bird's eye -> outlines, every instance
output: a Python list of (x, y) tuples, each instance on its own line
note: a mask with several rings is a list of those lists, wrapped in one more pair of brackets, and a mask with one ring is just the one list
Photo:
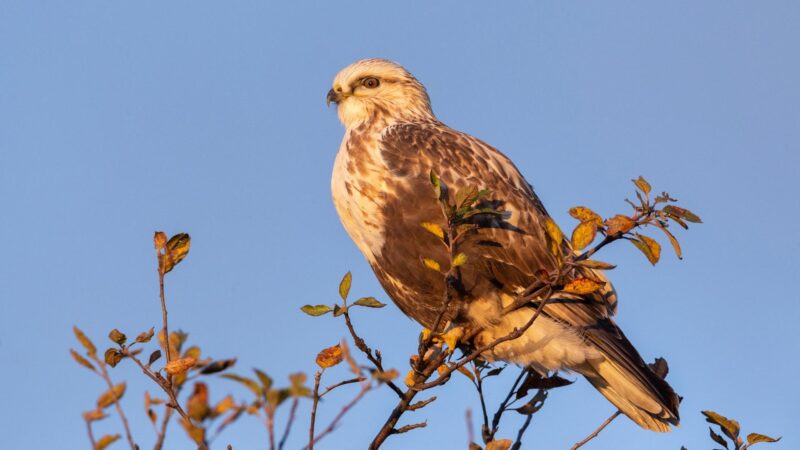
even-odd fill
[(380, 83), (378, 79), (373, 77), (367, 77), (369, 78), (365, 78), (362, 82), (362, 86), (372, 89), (378, 87)]

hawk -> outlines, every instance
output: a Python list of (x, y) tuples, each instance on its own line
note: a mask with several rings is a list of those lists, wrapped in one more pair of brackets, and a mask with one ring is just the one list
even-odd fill
[[(525, 324), (534, 312), (535, 304), (503, 315), (501, 310), (520, 292), (537, 280), (536, 271), (553, 271), (558, 263), (548, 250), (544, 225), (549, 215), (531, 187), (511, 161), (498, 150), (471, 135), (451, 129), (434, 116), (425, 87), (402, 66), (384, 59), (365, 59), (349, 65), (336, 75), (326, 101), (335, 103), (345, 132), (335, 160), (331, 185), (334, 204), (344, 228), (365, 257), (388, 295), (405, 314), (431, 329), (442, 307), (445, 282), (442, 275), (423, 266), (422, 257), (449, 262), (447, 251), (421, 223), (442, 221), (442, 211), (430, 183), (430, 173), (434, 173), (452, 190), (473, 186), (490, 189), (492, 200), (503, 205), (505, 226), (484, 226), (458, 248), (468, 256), (467, 263), (460, 267), (460, 288), (445, 317), (451, 326), (481, 327), (482, 331), (475, 340), (488, 343)], [(581, 297), (558, 293), (522, 337), (501, 344), (484, 356), (489, 360), (502, 360), (544, 372), (566, 370), (579, 373), (622, 412), (643, 428), (663, 432), (679, 422), (679, 398), (668, 384), (650, 369), (611, 317), (616, 313), (616, 294), (609, 283), (604, 291)]]

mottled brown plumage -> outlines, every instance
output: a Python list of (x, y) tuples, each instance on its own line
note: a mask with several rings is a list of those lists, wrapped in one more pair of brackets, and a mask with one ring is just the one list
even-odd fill
[[(426, 327), (432, 327), (441, 307), (444, 282), (441, 275), (422, 266), (422, 256), (445, 262), (450, 258), (434, 236), (419, 225), (423, 222), (443, 223), (442, 214), (429, 182), (429, 175), (432, 170), (454, 191), (471, 185), (492, 190), (489, 199), (507, 212), (503, 218), (481, 217), (484, 222), (478, 232), (459, 247), (469, 257), (461, 272), (462, 287), (445, 318), (453, 325), (478, 325), (486, 330), (476, 339), (486, 341), (504, 335), (527, 321), (533, 308), (525, 308), (502, 316), (501, 309), (520, 291), (534, 282), (537, 270), (552, 271), (557, 263), (547, 248), (543, 224), (548, 214), (528, 183), (509, 159), (485, 142), (445, 126), (433, 116), (425, 87), (399, 65), (385, 60), (362, 60), (340, 71), (327, 98), (337, 103), (339, 115), (347, 130), (336, 159), (332, 181), (334, 202), (345, 228), (369, 262), (382, 286), (402, 311)], [(501, 344), (484, 357), (531, 366), (541, 371), (572, 370), (582, 374), (607, 398), (642, 427), (662, 432), (678, 422), (678, 398), (666, 382), (652, 372), (610, 317), (616, 312), (616, 295), (610, 285), (606, 290), (587, 297), (560, 294), (546, 307), (543, 315), (521, 338)]]

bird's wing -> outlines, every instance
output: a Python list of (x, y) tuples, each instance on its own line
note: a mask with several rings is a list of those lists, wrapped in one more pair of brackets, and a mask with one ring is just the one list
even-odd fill
[[(476, 235), (465, 242), (462, 248), (472, 265), (464, 276), (466, 284), (470, 284), (469, 276), (490, 278), (492, 283), (511, 293), (528, 286), (536, 280), (535, 273), (539, 270), (553, 271), (557, 263), (547, 248), (544, 226), (547, 213), (532, 188), (509, 159), (491, 146), (469, 135), (451, 129), (439, 123), (426, 124), (402, 124), (389, 127), (383, 134), (380, 142), (381, 156), (395, 179), (411, 187), (408, 191), (419, 190), (429, 197), (430, 208), (438, 210), (429, 182), (429, 172), (433, 171), (454, 191), (472, 186), (491, 189), (489, 199), (504, 203), (501, 207), (511, 215), (501, 222), (485, 224)], [(606, 291), (588, 298), (570, 297), (554, 301), (546, 310), (552, 318), (579, 329), (595, 327), (599, 321), (614, 314), (616, 297), (609, 282)]]

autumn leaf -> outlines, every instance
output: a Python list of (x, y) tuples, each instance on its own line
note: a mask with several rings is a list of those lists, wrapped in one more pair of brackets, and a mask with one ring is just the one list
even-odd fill
[(674, 236), (668, 229), (657, 222), (655, 222), (654, 225), (663, 231), (668, 238), (675, 252), (678, 259), (682, 259), (682, 253), (680, 245), (678, 241)]
[(184, 373), (193, 367), (197, 364), (197, 359), (193, 357), (186, 357), (171, 361), (165, 365), (165, 371), (170, 375), (176, 375)]
[(723, 437), (718, 434), (710, 427), (709, 428), (709, 434), (712, 440), (721, 445), (725, 448), (728, 449), (728, 444)]
[(165, 248), (167, 241), (166, 234), (162, 231), (156, 231), (154, 234), (154, 245), (155, 249), (159, 251)]
[(165, 246), (165, 253), (159, 258), (162, 266), (161, 268), (164, 274), (169, 272), (186, 257), (190, 249), (191, 239), (189, 235), (185, 233), (180, 233), (171, 237)]
[(217, 416), (223, 414), (229, 410), (229, 409), (235, 405), (233, 397), (230, 394), (225, 397), (213, 407), (214, 416)]
[(302, 372), (298, 372), (289, 375), (290, 385), (289, 391), (289, 395), (295, 397), (307, 397), (311, 395), (311, 391), (305, 384), (307, 379), (307, 375)]
[(637, 179), (631, 180), (636, 186), (638, 188), (646, 195), (649, 195), (651, 188), (650, 184), (641, 176), (640, 175)]
[(589, 294), (598, 290), (604, 286), (604, 284), (592, 279), (582, 277), (574, 279), (565, 285), (563, 289), (564, 292), (579, 295)]
[(395, 379), (399, 376), (399, 372), (395, 369), (391, 369), (383, 372), (377, 370), (373, 372), (372, 376), (377, 380), (383, 382), (391, 381)]
[(86, 350), (88, 355), (91, 357), (96, 357), (96, 348), (90, 339), (77, 327), (73, 325), (73, 331), (76, 337), (81, 344)]
[(613, 217), (606, 220), (605, 223), (607, 227), (606, 232), (608, 236), (613, 236), (619, 234), (625, 233), (631, 230), (635, 225), (634, 220), (627, 216), (621, 215), (617, 215)]
[(237, 358), (233, 358), (231, 359), (219, 360), (213, 361), (204, 367), (199, 373), (203, 375), (207, 375), (216, 373), (221, 372), (235, 365)]
[(89, 422), (98, 421), (108, 417), (108, 415), (100, 409), (84, 412), (82, 415), (85, 421)]
[(352, 281), (352, 274), (348, 271), (343, 277), (339, 285), (339, 294), (342, 300), (347, 300), (346, 299), (349, 294), (350, 289)]
[(251, 391), (259, 398), (262, 396), (262, 387), (253, 379), (235, 374), (222, 374), (221, 377), (235, 381), (247, 387)]
[(508, 450), (511, 446), (513, 442), (509, 439), (501, 439), (499, 440), (494, 440), (488, 443), (487, 444), (485, 450)]
[(701, 411), (706, 417), (706, 421), (713, 424), (719, 425), (728, 437), (735, 441), (738, 436), (740, 429), (739, 423), (735, 420), (727, 418), (713, 411), (707, 410), (709, 411)]
[(115, 400), (118, 400), (122, 398), (125, 392), (127, 383), (123, 382), (116, 385), (111, 389), (106, 391), (98, 398), (96, 403), (99, 408), (104, 408), (109, 406), (115, 402)]
[(195, 382), (192, 394), (187, 401), (187, 413), (191, 419), (200, 422), (206, 419), (211, 412), (208, 402), (208, 388), (206, 384), (202, 382)]
[(468, 259), (467, 255), (463, 253), (458, 253), (454, 258), (452, 262), (452, 266), (455, 267), (460, 266), (466, 263)]
[(343, 360), (343, 356), (341, 347), (338, 343), (337, 345), (327, 348), (323, 350), (318, 354), (316, 358), (316, 362), (321, 368), (325, 369), (334, 366), (338, 364)]
[(95, 370), (94, 366), (85, 358), (78, 353), (74, 349), (70, 349), (70, 354), (75, 361), (82, 366), (87, 368), (93, 371)]
[(141, 332), (135, 339), (136, 342), (141, 343), (145, 343), (149, 342), (152, 338), (154, 334), (154, 329), (152, 326), (151, 329), (145, 332)]
[(255, 368), (253, 370), (260, 382), (261, 383), (263, 392), (267, 392), (273, 386), (273, 381), (271, 377), (267, 375), (264, 371), (259, 369)]
[(600, 215), (599, 215), (592, 210), (586, 207), (581, 206), (577, 206), (569, 209), (569, 214), (574, 218), (581, 222), (589, 222), (594, 223), (598, 226), (603, 226), (603, 221)]
[(122, 437), (118, 434), (113, 435), (105, 435), (100, 438), (96, 443), (94, 450), (103, 450), (113, 443), (120, 439)]
[(596, 260), (592, 260), (586, 259), (588, 260), (580, 260), (575, 262), (575, 264), (585, 267), (593, 269), (605, 270), (609, 270), (613, 269), (617, 266), (606, 262)]
[(647, 236), (639, 234), (636, 234), (635, 238), (630, 239), (633, 244), (645, 255), (650, 263), (654, 266), (659, 261), (661, 252), (661, 246), (653, 239)]
[(104, 361), (113, 368), (120, 362), (124, 355), (118, 350), (114, 348), (110, 348), (105, 351), (104, 357)]
[(593, 242), (596, 236), (597, 230), (597, 226), (595, 222), (582, 222), (577, 225), (573, 231), (571, 239), (573, 249), (577, 250), (581, 250)]
[(333, 310), (327, 305), (319, 304), (321, 305), (305, 305), (301, 307), (301, 311), (309, 315), (314, 316), (321, 316)]
[(355, 301), (353, 305), (356, 305), (373, 308), (381, 308), (387, 305), (382, 303), (373, 297), (364, 297)]
[(155, 362), (162, 356), (162, 354), (160, 350), (156, 350), (150, 354), (148, 361), (148, 366), (152, 365)]
[(422, 261), (425, 267), (435, 271), (439, 271), (441, 270), (440, 266), (438, 262), (432, 259), (428, 258), (423, 258)]
[(747, 435), (747, 439), (748, 445), (752, 445), (758, 443), (769, 443), (778, 442), (782, 437), (777, 438), (773, 438), (762, 434), (756, 433), (751, 433)]
[(421, 225), (422, 227), (439, 238), (444, 240), (444, 232), (441, 226), (437, 224), (428, 222), (422, 222)]
[(549, 238), (557, 244), (555, 245), (560, 245), (563, 240), (563, 234), (557, 224), (549, 217), (545, 217), (545, 229)]
[(680, 218), (689, 222), (696, 223), (702, 223), (702, 221), (697, 215), (686, 209), (682, 208), (672, 205), (668, 205), (663, 208), (663, 212), (671, 216)]
[(125, 343), (127, 338), (126, 335), (115, 328), (115, 329), (111, 330), (111, 331), (108, 336), (111, 341), (116, 343), (119, 345), (121, 345)]

